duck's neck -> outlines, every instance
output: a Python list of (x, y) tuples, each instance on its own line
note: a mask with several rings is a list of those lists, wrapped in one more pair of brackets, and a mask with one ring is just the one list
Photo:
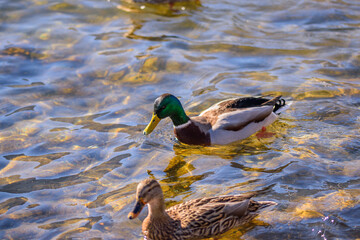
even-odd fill
[(165, 211), (165, 206), (163, 196), (162, 196), (158, 198), (153, 200), (154, 201), (149, 202), (148, 206), (149, 211), (148, 216), (151, 218), (159, 220), (164, 219), (166, 219), (168, 216), (166, 212)]
[(171, 119), (174, 125), (174, 126), (178, 126), (187, 123), (190, 119), (186, 114), (184, 110), (181, 105), (176, 109), (175, 113), (170, 116)]

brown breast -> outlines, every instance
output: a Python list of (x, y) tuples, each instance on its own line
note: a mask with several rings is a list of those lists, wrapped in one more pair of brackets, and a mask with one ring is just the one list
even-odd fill
[(199, 126), (191, 120), (190, 121), (192, 122), (184, 127), (178, 128), (174, 128), (174, 133), (177, 138), (180, 142), (185, 143), (191, 145), (203, 145), (207, 146), (211, 145), (210, 134), (204, 129), (208, 129), (212, 127), (209, 123), (209, 126), (205, 125), (201, 127)]

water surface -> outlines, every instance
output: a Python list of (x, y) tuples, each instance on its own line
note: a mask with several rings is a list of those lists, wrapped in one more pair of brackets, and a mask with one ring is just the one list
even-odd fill
[[(43, 0), (0, 0), (0, 230), (0, 239), (141, 239), (141, 222), (147, 214), (145, 210), (137, 220), (129, 221), (126, 216), (134, 204), (136, 184), (149, 176), (159, 180), (165, 193), (167, 206), (200, 197), (258, 191), (257, 200), (271, 200), (279, 203), (275, 208), (264, 212), (253, 222), (222, 235), (219, 239), (360, 239), (360, 139), (360, 5), (358, 1), (342, 0), (263, 1), (207, 0), (197, 3), (154, 6), (102, 0), (53, 1)], [(293, 103), (268, 130), (277, 133), (273, 139), (258, 139), (254, 137), (226, 146), (202, 147), (185, 146), (175, 141), (170, 120), (162, 121), (152, 135), (144, 138), (142, 131), (150, 119), (155, 98), (167, 91), (179, 97), (189, 115), (196, 115), (217, 101), (232, 97), (280, 95)]]

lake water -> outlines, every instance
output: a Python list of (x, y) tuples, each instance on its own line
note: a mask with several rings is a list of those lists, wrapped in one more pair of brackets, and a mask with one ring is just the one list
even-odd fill
[[(360, 239), (360, 2), (356, 0), (286, 0), (273, 1), (205, 0), (184, 4), (144, 5), (118, 1), (94, 0), (61, 1), (41, 0), (0, 0), (0, 239), (142, 239), (141, 222), (147, 214), (145, 210), (137, 220), (128, 220), (127, 215), (134, 205), (136, 184), (147, 176), (158, 179), (165, 193), (167, 206), (199, 197), (259, 191), (256, 200), (276, 200), (277, 206), (261, 213), (258, 218), (246, 225), (228, 232), (217, 239)], [(162, 121), (151, 135), (144, 137), (142, 131), (151, 118), (154, 99), (167, 91), (179, 97), (189, 115), (196, 115), (217, 101), (232, 97), (280, 95), (293, 104), (268, 130), (277, 134), (272, 139), (259, 139), (253, 137), (226, 146), (200, 147), (181, 145), (175, 141), (170, 119)]]

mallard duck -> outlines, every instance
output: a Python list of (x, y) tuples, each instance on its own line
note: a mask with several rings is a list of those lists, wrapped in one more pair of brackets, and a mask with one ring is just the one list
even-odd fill
[(269, 99), (258, 97), (251, 97), (230, 99), (222, 101), (212, 106), (204, 111), (198, 116), (189, 118), (186, 114), (179, 100), (174, 96), (168, 93), (162, 95), (155, 100), (154, 105), (154, 110), (152, 118), (150, 122), (143, 132), (146, 135), (150, 134), (162, 118), (170, 117), (173, 123), (175, 136), (180, 142), (192, 145), (201, 145), (226, 144), (246, 138), (274, 122), (277, 118), (280, 110), (285, 104), (285, 100), (279, 96)]
[(146, 238), (151, 240), (190, 239), (211, 237), (225, 232), (232, 228), (239, 226), (251, 220), (258, 215), (258, 211), (263, 208), (276, 204), (275, 202), (269, 201), (258, 201), (250, 200), (252, 194), (244, 195), (233, 195), (202, 198), (194, 199), (184, 203), (173, 206), (165, 210), (164, 198), (162, 190), (158, 182), (153, 179), (147, 179), (142, 181), (138, 185), (136, 195), (136, 203), (133, 211), (129, 213), (128, 218), (133, 219), (137, 217), (145, 205), (148, 204), (148, 215), (144, 220), (142, 224), (142, 231)]

